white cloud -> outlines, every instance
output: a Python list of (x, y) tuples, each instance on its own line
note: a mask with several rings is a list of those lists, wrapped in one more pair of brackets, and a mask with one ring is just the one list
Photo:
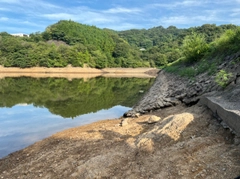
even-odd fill
[(142, 25), (137, 24), (133, 23), (123, 23), (125, 22), (121, 23), (121, 25), (115, 24), (110, 24), (107, 28), (121, 31), (122, 30), (136, 29), (140, 29), (143, 28)]
[(239, 18), (232, 18), (229, 23), (232, 24), (234, 24), (237, 25), (235, 24), (240, 25), (239, 22)]
[[(233, 9), (231, 14), (229, 15), (233, 17), (240, 15), (240, 8), (236, 9)], [(240, 1), (240, 0), (239, 0), (239, 1)]]
[(192, 7), (197, 6), (199, 7), (204, 5), (208, 3), (208, 1), (203, 1), (205, 0), (201, 1), (189, 0), (185, 0), (181, 2), (167, 3), (158, 3), (150, 5), (150, 6), (154, 8), (161, 7), (168, 9), (171, 9), (183, 7)]
[(10, 18), (4, 17), (0, 17), (0, 21), (8, 21), (9, 19)]
[(46, 2), (40, 0), (36, 1), (26, 0), (0, 0), (0, 6), (2, 6), (0, 9), (1, 11), (1, 9), (17, 13), (20, 13), (24, 15), (24, 14), (28, 14), (28, 13), (32, 14), (43, 11), (51, 11), (55, 9), (59, 9), (60, 7), (56, 5)]
[(190, 7), (195, 6), (201, 6), (205, 4), (206, 2), (207, 1), (202, 1), (188, 0), (184, 0), (183, 2), (179, 3), (178, 4), (178, 5), (187, 6), (192, 6)]
[(206, 11), (203, 14), (205, 15), (196, 15), (190, 16), (186, 15), (176, 16), (164, 17), (159, 19), (155, 19), (155, 23), (157, 22), (162, 25), (167, 27), (168, 26), (172, 25), (177, 26), (184, 26), (188, 27), (190, 23), (191, 26), (200, 25), (208, 23), (216, 23), (220, 21), (221, 21), (221, 19), (216, 17), (216, 12), (214, 12), (214, 11), (210, 13)]
[[(67, 3), (64, 1), (59, 1), (59, 4), (55, 1), (40, 0), (36, 1), (28, 0), (0, 0), (0, 10), (2, 18), (0, 16), (0, 20), (3, 24), (7, 17), (9, 22), (0, 27), (4, 31), (12, 27), (21, 28), (29, 28), (28, 32), (40, 31), (44, 30), (47, 26), (52, 24), (59, 20), (73, 20), (82, 23), (96, 26), (102, 28), (111, 28), (117, 30), (135, 28), (148, 28), (161, 25), (166, 26), (173, 25), (179, 27), (188, 27), (195, 26), (195, 24), (214, 23), (222, 24), (230, 23), (240, 15), (240, 10), (237, 6), (240, 0), (221, 0), (217, 2), (215, 1), (204, 0), (200, 1), (194, 0), (162, 1), (155, 1), (156, 3), (152, 3), (150, 2), (146, 3), (142, 1), (137, 3), (135, 0), (130, 2), (126, 0), (118, 2), (107, 1), (110, 3), (103, 2), (100, 6), (98, 0), (89, 1), (89, 2), (82, 0), (78, 2), (74, 1)], [(19, 17), (14, 17), (15, 13), (19, 15)], [(40, 27), (38, 28), (32, 28), (34, 27)], [(5, 15), (4, 13), (8, 11)]]
[(70, 19), (75, 20), (76, 19), (74, 15), (66, 13), (55, 13), (51, 14), (43, 14), (42, 17), (46, 17), (48, 19), (53, 20), (66, 19)]
[(10, 9), (6, 8), (0, 8), (0, 11), (10, 11)]
[(61, 9), (62, 7), (56, 5), (46, 2), (38, 0), (39, 1), (29, 1), (27, 5), (29, 8), (33, 8), (34, 7), (39, 9), (39, 8), (51, 10), (56, 9)]
[(139, 13), (142, 11), (138, 8), (124, 8), (119, 7), (115, 8), (112, 8), (102, 12), (107, 13), (116, 14), (121, 13), (128, 13), (132, 14)]
[(110, 16), (99, 13), (88, 11), (74, 11), (74, 14), (68, 13), (59, 13), (45, 14), (41, 16), (51, 20), (70, 20), (79, 21), (82, 23), (91, 24), (91, 25), (95, 24), (110, 23), (116, 22), (120, 20), (114, 16), (108, 17)]
[(186, 24), (191, 22), (189, 21), (193, 21), (191, 19), (185, 16), (174, 16), (172, 17), (165, 17), (159, 20), (160, 25), (161, 24), (165, 24), (163, 25), (168, 26), (175, 24)]
[(20, 2), (20, 0), (0, 0), (0, 3), (4, 3), (15, 4), (19, 4)]

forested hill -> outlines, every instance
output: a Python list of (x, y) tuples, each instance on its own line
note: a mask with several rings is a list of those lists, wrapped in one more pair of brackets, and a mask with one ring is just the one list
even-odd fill
[(45, 67), (64, 67), (68, 65), (83, 67), (84, 65), (95, 68), (116, 67), (159, 67), (175, 61), (183, 57), (184, 40), (195, 33), (201, 36), (207, 44), (212, 43), (228, 30), (233, 30), (239, 28), (234, 25), (225, 25), (219, 26), (208, 24), (199, 27), (195, 27), (187, 29), (179, 29), (173, 26), (166, 28), (161, 26), (152, 28), (147, 30), (143, 29), (139, 30), (135, 29), (119, 32), (108, 29), (100, 29), (94, 26), (85, 25), (69, 20), (63, 20), (46, 28), (44, 32), (31, 33), (29, 37), (15, 37), (5, 32), (0, 33), (0, 65), (7, 67), (19, 67), (23, 68), (36, 66)]
[(140, 56), (141, 54), (138, 49), (130, 46), (128, 42), (119, 37), (117, 33), (111, 30), (103, 30), (96, 27), (81, 24), (71, 21), (62, 20), (57, 23), (50, 26), (42, 33), (36, 33), (30, 34), (30, 37), (15, 37), (5, 32), (0, 33), (0, 65), (7, 67), (19, 67), (23, 68), (36, 66), (45, 67), (64, 67), (70, 64), (73, 66), (77, 66), (82, 67), (84, 64), (90, 67), (96, 68), (115, 67), (149, 67), (150, 65), (147, 60), (143, 61)]
[(142, 59), (147, 60), (151, 63), (153, 63), (157, 66), (162, 66), (177, 60), (183, 56), (182, 52), (183, 42), (186, 36), (192, 35), (194, 33), (203, 35), (205, 41), (209, 44), (218, 38), (226, 31), (231, 29), (233, 30), (238, 27), (234, 25), (225, 25), (217, 26), (214, 24), (205, 24), (199, 27), (192, 27), (188, 29), (179, 29), (174, 26), (169, 26), (167, 29), (161, 26), (152, 28), (147, 30), (142, 28), (141, 30), (135, 29), (124, 31), (118, 32), (119, 36), (126, 40), (132, 46), (145, 49), (143, 56), (142, 54)]

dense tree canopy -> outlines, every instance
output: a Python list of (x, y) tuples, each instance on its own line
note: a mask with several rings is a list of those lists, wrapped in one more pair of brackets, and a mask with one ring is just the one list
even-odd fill
[(140, 59), (140, 54), (137, 49), (130, 46), (128, 42), (119, 37), (117, 33), (113, 31), (105, 29), (103, 30), (96, 27), (81, 24), (71, 21), (66, 21), (64, 20), (50, 26), (42, 33), (37, 32), (37, 33), (30, 34), (30, 37), (18, 37), (12, 36), (4, 32), (0, 33), (0, 65), (7, 67), (19, 67), (23, 68), (36, 66), (49, 67), (64, 67), (70, 64), (73, 66), (81, 67), (85, 64), (90, 67), (100, 68), (109, 67), (150, 67), (149, 61)]
[[(190, 39), (192, 34), (197, 34), (197, 36), (205, 39), (208, 44), (212, 42), (218, 38), (227, 30), (231, 29), (233, 30), (238, 27), (234, 25), (225, 25), (217, 26), (214, 24), (205, 24), (199, 27), (194, 27), (187, 29), (178, 29), (174, 26), (169, 26), (167, 29), (161, 26), (152, 28), (147, 30), (144, 29), (140, 30), (135, 29), (124, 31), (118, 32), (119, 36), (126, 40), (131, 45), (139, 49), (143, 48), (146, 50), (142, 52), (141, 59), (148, 60), (151, 65), (162, 66), (166, 64), (166, 63), (170, 63), (175, 61), (183, 56), (184, 57), (182, 45), (183, 47), (185, 37), (188, 36)], [(186, 46), (186, 40), (185, 43)]]
[[(220, 37), (226, 31), (230, 31), (238, 28), (234, 25), (225, 25), (217, 26), (214, 24), (205, 24), (199, 27), (194, 27), (187, 29), (179, 29), (174, 26), (169, 26), (167, 29), (161, 26), (152, 28), (147, 30), (143, 29), (139, 30), (135, 29), (117, 32), (109, 29), (100, 29), (94, 26), (90, 26), (71, 21), (62, 20), (57, 23), (47, 27), (45, 31), (41, 33), (39, 32), (30, 34), (30, 37), (14, 37), (5, 32), (0, 33), (0, 65), (7, 67), (19, 67), (23, 68), (36, 66), (45, 67), (64, 67), (70, 64), (77, 67), (83, 67), (84, 64), (90, 67), (100, 68), (111, 67), (159, 67), (175, 61), (186, 55), (190, 58), (201, 57), (207, 50), (207, 45), (213, 42)], [(206, 45), (202, 49), (202, 44)], [(196, 33), (195, 37), (191, 35)]]

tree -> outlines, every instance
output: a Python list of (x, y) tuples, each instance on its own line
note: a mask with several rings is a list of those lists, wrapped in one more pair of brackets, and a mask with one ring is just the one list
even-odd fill
[(208, 44), (207, 44), (203, 35), (195, 33), (192, 33), (192, 34), (185, 37), (183, 43), (183, 53), (187, 61), (192, 62), (200, 60), (204, 55), (207, 52), (208, 48)]
[(123, 42), (116, 44), (116, 46), (113, 53), (113, 57), (117, 57), (115, 58), (121, 57), (125, 57), (127, 56), (129, 51), (129, 47), (127, 43)]

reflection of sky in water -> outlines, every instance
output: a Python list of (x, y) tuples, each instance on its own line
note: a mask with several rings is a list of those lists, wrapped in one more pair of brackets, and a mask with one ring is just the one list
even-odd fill
[(0, 158), (5, 156), (10, 153), (23, 148), (27, 146), (32, 144), (37, 141), (47, 137), (59, 131), (73, 127), (91, 123), (92, 122), (105, 119), (109, 119), (118, 118), (123, 115), (123, 113), (129, 110), (131, 108), (120, 106), (115, 106), (110, 109), (106, 110), (101, 110), (95, 113), (84, 114), (73, 119), (69, 118), (62, 118), (61, 116), (53, 115), (45, 108), (34, 107), (33, 105), (29, 105), (21, 104), (22, 105), (17, 105), (11, 108), (0, 108)]

